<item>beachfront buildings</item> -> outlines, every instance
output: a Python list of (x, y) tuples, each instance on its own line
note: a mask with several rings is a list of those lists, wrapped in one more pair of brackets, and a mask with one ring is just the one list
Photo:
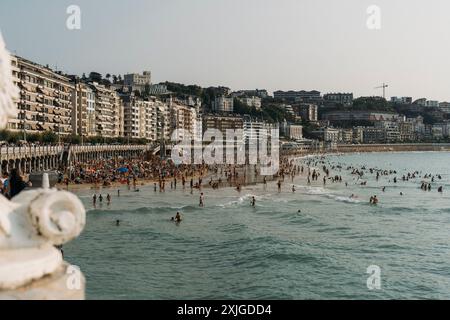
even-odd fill
[(123, 136), (123, 115), (124, 113), (122, 100), (116, 91), (103, 85), (94, 82), (89, 84), (93, 89), (95, 93), (95, 121), (96, 135), (107, 138), (111, 138)]
[(122, 96), (122, 98), (124, 109), (124, 137), (126, 138), (145, 139), (153, 141), (157, 141), (157, 118), (156, 114), (157, 110), (155, 103), (148, 99), (142, 99), (137, 97), (133, 94)]
[(176, 139), (182, 139), (187, 138), (186, 133), (193, 139), (198, 139), (198, 131), (201, 130), (201, 122), (199, 119), (196, 108), (187, 104), (183, 101), (171, 97), (163, 101), (159, 100), (154, 97), (144, 98), (139, 97), (132, 93), (127, 95), (122, 95), (122, 99), (124, 103), (124, 136), (130, 138), (145, 139), (151, 142), (155, 142), (163, 140), (168, 141), (172, 139), (172, 134), (176, 132)]
[(96, 126), (95, 103), (95, 92), (93, 88), (89, 85), (85, 83), (81, 82), (76, 78), (73, 83), (74, 83), (74, 87), (72, 93), (72, 124), (73, 134), (75, 134), (83, 137), (96, 136), (97, 134)]
[[(197, 126), (198, 119), (197, 114), (197, 109), (188, 105), (183, 101), (177, 99), (169, 98), (167, 101), (168, 107), (170, 111), (170, 126), (172, 134), (176, 130), (177, 133), (176, 135), (177, 139), (181, 140), (190, 137), (190, 139), (194, 139), (198, 133)], [(181, 130), (177, 130), (178, 129), (183, 129)]]
[(260, 141), (268, 141), (272, 134), (272, 130), (279, 130), (279, 125), (270, 123), (249, 117), (244, 117), (243, 128), (244, 139), (247, 144), (257, 146)]
[(217, 96), (219, 97), (215, 97), (214, 101), (212, 103), (212, 108), (213, 112), (220, 113), (232, 113), (234, 109), (234, 103), (233, 98), (224, 96)]
[(47, 131), (52, 131), (59, 135), (68, 135), (72, 134), (84, 137), (92, 136), (113, 137), (123, 136), (123, 108), (121, 100), (117, 93), (113, 90), (95, 82), (87, 83), (74, 76), (69, 77), (53, 70), (15, 55), (12, 60), (13, 68), (13, 75), (20, 90), (20, 98), (18, 102), (18, 115), (16, 119), (11, 119), (8, 124), (8, 129), (14, 131), (23, 131), (26, 139), (26, 133), (37, 133)]
[(362, 121), (372, 122), (385, 121), (393, 121), (399, 118), (398, 114), (388, 112), (366, 111), (349, 111), (346, 110), (342, 111), (335, 111), (327, 112), (321, 115), (321, 119), (337, 123), (343, 122)]
[(14, 79), (20, 90), (20, 98), (17, 105), (19, 111), (16, 119), (11, 119), (8, 123), (7, 129), (14, 131), (20, 131), (28, 133), (36, 133), (48, 130), (53, 131), (59, 135), (67, 135), (72, 133), (72, 100), (71, 96), (73, 89), (70, 79), (59, 72), (54, 72), (50, 68), (42, 66), (18, 56), (12, 56), (12, 70)]
[(85, 137), (100, 136), (106, 138), (113, 138), (123, 136), (124, 130), (124, 112), (122, 100), (113, 88), (107, 87), (96, 82), (85, 82), (76, 77), (72, 76), (71, 80), (73, 85), (72, 96), (72, 120), (73, 134)]
[(296, 140), (300, 140), (303, 139), (303, 126), (294, 124), (287, 124), (286, 129), (286, 136), (290, 139)]
[(209, 129), (216, 129), (220, 130), (224, 135), (227, 129), (231, 129), (234, 130), (239, 129), (243, 130), (244, 126), (243, 125), (244, 122), (242, 117), (238, 116), (227, 116), (221, 115), (207, 114), (203, 116), (203, 124), (202, 128), (204, 132)]

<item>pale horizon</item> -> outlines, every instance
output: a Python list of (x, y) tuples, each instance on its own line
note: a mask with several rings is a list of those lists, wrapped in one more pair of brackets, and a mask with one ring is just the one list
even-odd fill
[[(443, 0), (434, 0), (433, 5), (420, 1), (368, 1), (364, 0), (330, 1), (299, 1), (223, 0), (214, 2), (202, 0), (185, 1), (103, 0), (94, 1), (3, 0), (0, 6), (0, 29), (10, 51), (29, 60), (72, 74), (80, 75), (92, 71), (114, 74), (139, 73), (150, 69), (153, 83), (168, 81), (203, 86), (227, 86), (233, 90), (248, 89), (267, 89), (271, 95), (275, 90), (317, 90), (324, 94), (330, 92), (353, 92), (355, 96), (382, 96), (381, 89), (374, 89), (385, 81), (389, 86), (385, 96), (412, 96), (414, 100), (420, 98), (443, 101), (450, 101), (447, 77), (450, 72), (450, 64), (445, 60), (450, 50), (450, 43), (443, 41), (450, 33), (450, 22), (447, 18), (450, 4)], [(67, 7), (74, 4), (81, 8), (81, 30), (66, 29)], [(381, 30), (368, 30), (366, 23), (369, 16), (366, 11), (369, 6), (375, 4), (381, 8)]]

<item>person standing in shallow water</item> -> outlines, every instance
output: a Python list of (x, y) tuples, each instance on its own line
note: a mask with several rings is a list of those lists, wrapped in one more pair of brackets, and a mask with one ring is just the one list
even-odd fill
[(199, 198), (199, 205), (200, 207), (204, 207), (204, 195), (202, 192)]

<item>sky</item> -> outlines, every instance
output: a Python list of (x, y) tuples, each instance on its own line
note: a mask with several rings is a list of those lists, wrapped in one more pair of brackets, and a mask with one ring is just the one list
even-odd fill
[[(353, 92), (355, 96), (382, 95), (382, 90), (374, 88), (385, 82), (389, 85), (386, 96), (408, 96), (444, 101), (450, 101), (450, 0), (203, 0), (0, 0), (0, 29), (10, 51), (31, 60), (71, 74), (80, 74), (95, 71), (102, 73), (121, 74), (152, 70), (153, 83), (169, 81), (206, 86), (224, 85), (233, 89), (302, 90), (316, 89), (322, 92)], [(70, 30), (65, 26), (69, 15), (66, 11), (69, 5), (78, 5), (81, 10), (81, 30)], [(380, 29), (368, 29), (367, 21), (377, 18), (366, 11), (372, 4), (380, 8)]]

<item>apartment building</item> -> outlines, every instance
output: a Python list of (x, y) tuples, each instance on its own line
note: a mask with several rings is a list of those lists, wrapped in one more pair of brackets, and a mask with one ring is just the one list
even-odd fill
[(299, 113), (303, 119), (304, 119), (311, 122), (317, 122), (318, 120), (318, 106), (314, 104), (300, 104), (299, 109)]
[(197, 112), (195, 108), (188, 105), (176, 99), (171, 98), (167, 100), (170, 113), (170, 123), (171, 133), (177, 129), (184, 129), (182, 131), (178, 131), (177, 138), (181, 140), (186, 138), (182, 132), (188, 133), (192, 140), (196, 135), (198, 131), (197, 128)]
[(300, 91), (294, 91), (290, 90), (292, 91), (275, 91), (274, 94), (274, 98), (277, 99), (294, 101), (299, 102), (317, 102), (322, 100), (321, 94), (320, 92), (315, 90), (309, 91), (302, 90)]
[(245, 96), (250, 97), (254, 96), (258, 97), (262, 99), (269, 97), (268, 91), (264, 89), (256, 89), (254, 90), (241, 90), (234, 92), (231, 94), (233, 98), (239, 97), (243, 97)]
[(363, 143), (367, 144), (380, 143), (384, 143), (386, 140), (386, 130), (383, 128), (368, 127), (364, 127), (363, 130)]
[(439, 104), (439, 108), (442, 112), (447, 113), (449, 113), (450, 115), (450, 103), (448, 102), (442, 102), (440, 103)]
[(258, 110), (260, 110), (262, 105), (262, 100), (260, 97), (254, 96), (243, 96), (245, 97), (241, 97), (237, 98), (239, 101), (250, 107), (252, 107)]
[(391, 97), (391, 101), (392, 103), (403, 104), (412, 104), (413, 100), (412, 101), (412, 97)]
[(298, 140), (304, 139), (303, 138), (303, 126), (299, 125), (292, 124), (288, 124), (286, 127), (286, 136), (291, 139)]
[(157, 141), (157, 114), (155, 101), (151, 99), (142, 99), (132, 94), (128, 95), (122, 96), (124, 117), (123, 115), (124, 123), (124, 137), (139, 139), (146, 139), (150, 141)]
[(272, 130), (279, 130), (279, 125), (257, 120), (258, 119), (253, 119), (249, 117), (245, 117), (243, 124), (243, 134), (244, 140), (247, 145), (257, 146), (258, 149), (260, 142), (264, 142), (269, 143), (269, 140), (272, 135)]
[(234, 109), (234, 103), (233, 98), (229, 98), (224, 96), (219, 96), (214, 99), (214, 100), (212, 104), (212, 109), (214, 112), (223, 113), (232, 113)]
[(123, 118), (124, 114), (122, 101), (118, 93), (113, 90), (95, 82), (90, 84), (95, 94), (95, 119), (96, 135), (109, 138), (122, 136), (124, 131), (123, 124)]
[(206, 115), (203, 118), (203, 130), (204, 132), (209, 129), (216, 129), (220, 130), (224, 135), (227, 129), (232, 129), (234, 130), (239, 129), (243, 129), (243, 117), (228, 116)]
[(149, 71), (144, 71), (143, 74), (139, 74), (135, 73), (129, 74), (124, 75), (124, 85), (131, 86), (137, 85), (140, 86), (147, 85), (151, 84), (151, 72)]
[(67, 135), (72, 133), (72, 92), (74, 88), (69, 78), (48, 68), (17, 56), (12, 56), (12, 70), (15, 83), (19, 86), (20, 96), (18, 103), (18, 115), (16, 119), (11, 119), (8, 123), (7, 128), (13, 131), (23, 131), (27, 133), (36, 133), (49, 130), (61, 135)]
[(325, 94), (324, 97), (323, 97), (326, 102), (330, 102), (344, 105), (345, 106), (349, 106), (353, 104), (353, 93), (327, 93), (329, 94)]
[(96, 127), (95, 102), (95, 92), (91, 86), (78, 80), (74, 80), (73, 83), (74, 86), (72, 94), (72, 124), (73, 134), (78, 135), (85, 137), (94, 136), (97, 134)]

